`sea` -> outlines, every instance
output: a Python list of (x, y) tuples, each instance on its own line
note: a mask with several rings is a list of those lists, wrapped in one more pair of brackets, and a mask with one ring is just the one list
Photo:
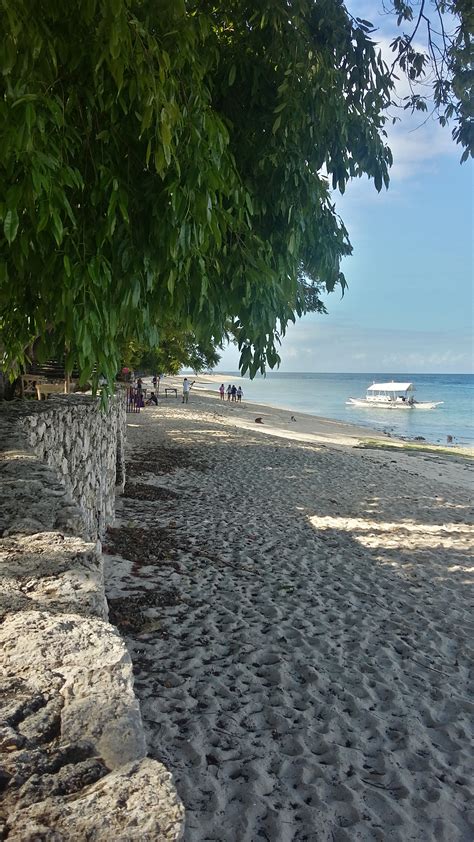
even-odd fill
[[(263, 376), (257, 376), (252, 380), (235, 372), (222, 373), (214, 372), (221, 375), (226, 387), (230, 383), (242, 386), (245, 400), (293, 411), (306, 413), (365, 426), (411, 440), (421, 437), (430, 443), (447, 444), (450, 436), (454, 445), (474, 447), (474, 374), (468, 374), (346, 373), (290, 373), (270, 372)], [(431, 410), (396, 410), (347, 406), (348, 397), (364, 397), (368, 386), (375, 382), (392, 382), (412, 382), (415, 386), (415, 398), (420, 401), (426, 400), (443, 401), (443, 405)]]

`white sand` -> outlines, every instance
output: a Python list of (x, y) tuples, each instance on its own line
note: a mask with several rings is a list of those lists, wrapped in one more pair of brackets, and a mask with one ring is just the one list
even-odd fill
[[(474, 839), (471, 781), (472, 697), (468, 683), (472, 662), (472, 617), (468, 614), (472, 575), (472, 536), (468, 493), (470, 463), (439, 455), (360, 450), (354, 447), (369, 431), (318, 419), (290, 421), (290, 414), (259, 407), (221, 405), (218, 399), (194, 390), (187, 407), (172, 397), (129, 418), (129, 445), (136, 461), (149, 459), (155, 473), (142, 472), (134, 481), (178, 493), (175, 499), (154, 502), (122, 498), (118, 523), (146, 529), (151, 548), (168, 549), (159, 529), (170, 528), (168, 563), (135, 564), (109, 555), (107, 575), (109, 598), (125, 597), (132, 613), (142, 601), (144, 625), (126, 638), (136, 666), (136, 681), (151, 752), (172, 770), (187, 811), (186, 842), (313, 842), (365, 840), (445, 840), (451, 842)], [(157, 473), (161, 447), (179, 449), (192, 463), (165, 474)], [(179, 603), (163, 609), (152, 604), (158, 592), (177, 588)]]

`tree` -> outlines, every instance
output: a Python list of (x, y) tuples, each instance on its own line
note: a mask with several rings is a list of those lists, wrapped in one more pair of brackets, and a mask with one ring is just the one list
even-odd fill
[(229, 330), (241, 348), (241, 369), (252, 374), (278, 362), (276, 346), (288, 323), (309, 309), (321, 310), (320, 291), (346, 288), (339, 261), (351, 251), (348, 235), (331, 202), (331, 186), (343, 190), (349, 178), (367, 175), (379, 190), (387, 184), (391, 155), (385, 143), (384, 125), (393, 87), (390, 73), (376, 52), (367, 22), (353, 19), (339, 0), (262, 0), (257, 4), (239, 0), (229, 3), (134, 0), (83, 0), (70, 16), (52, 0), (0, 0), (4, 25), (0, 53), (2, 80), (0, 151), (0, 340), (5, 348), (5, 367), (14, 374), (25, 361), (29, 344), (39, 337), (44, 357), (66, 352), (67, 366), (78, 365), (85, 380), (116, 373), (123, 344), (131, 338), (153, 348), (160, 339), (157, 325), (173, 323), (179, 335), (191, 332), (203, 347), (217, 347)]
[(473, 103), (472, 38), (474, 27), (474, 12), (472, 3), (465, 0), (434, 0), (430, 3), (422, 0), (416, 3), (408, 3), (403, 0), (393, 0), (393, 4), (387, 7), (388, 13), (396, 16), (398, 26), (408, 26), (409, 30), (395, 37), (391, 45), (394, 55), (392, 70), (404, 73), (409, 81), (411, 92), (404, 98), (403, 107), (415, 111), (427, 111), (430, 107), (437, 113), (441, 126), (454, 121), (452, 133), (454, 141), (463, 147), (461, 162), (474, 155)]
[[(155, 29), (150, 21), (152, 4), (122, 0), (92, 0), (81, 3), (76, 15), (66, 15), (54, 2), (22, 0), (14, 5), (1, 2), (6, 24), (1, 50), (4, 90), (1, 105), (2, 215), (4, 239), (0, 245), (0, 320), (8, 362), (13, 369), (22, 362), (31, 337), (43, 336), (43, 355), (66, 352), (69, 367), (76, 358), (85, 380), (93, 377), (94, 368), (111, 376), (117, 368), (119, 346), (128, 335), (150, 343), (156, 340), (156, 312), (171, 310), (184, 253), (198, 253), (196, 240), (199, 235), (202, 252), (209, 234), (196, 215), (195, 230), (185, 228), (186, 218), (197, 214), (200, 195), (188, 203), (178, 183), (182, 166), (189, 195), (195, 190), (189, 173), (211, 174), (211, 163), (216, 167), (215, 194), (224, 193), (226, 178), (231, 186), (234, 180), (226, 155), (225, 128), (210, 109), (208, 92), (202, 81), (204, 70), (197, 47), (201, 38), (198, 25), (183, 14), (176, 16), (171, 4), (158, 18)], [(216, 206), (212, 224), (221, 225), (222, 211)], [(189, 90), (182, 86), (182, 78), (189, 80)], [(188, 152), (178, 157), (177, 146)]]
[(121, 355), (124, 364), (132, 369), (154, 374), (158, 373), (178, 374), (183, 367), (190, 368), (196, 373), (214, 368), (218, 363), (220, 358), (217, 349), (213, 346), (204, 346), (196, 341), (195, 337), (190, 333), (184, 334), (169, 328), (160, 332), (160, 342), (158, 346), (151, 348), (143, 345), (133, 340), (127, 343)]

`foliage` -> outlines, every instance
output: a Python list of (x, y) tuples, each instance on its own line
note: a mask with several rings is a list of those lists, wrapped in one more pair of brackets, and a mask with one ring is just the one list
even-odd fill
[[(229, 170), (224, 141), (226, 132), (218, 116), (210, 112), (208, 91), (202, 81), (204, 70), (197, 48), (200, 28), (183, 16), (175, 22), (172, 6), (151, 27), (151, 5), (120, 0), (89, 0), (80, 5), (76, 15), (67, 15), (53, 1), (2, 3), (7, 32), (0, 49), (5, 89), (1, 107), (2, 209), (4, 239), (1, 244), (0, 317), (9, 363), (20, 362), (31, 337), (44, 336), (44, 355), (55, 353), (57, 348), (67, 349), (70, 366), (75, 357), (86, 380), (92, 375), (93, 367), (110, 375), (117, 367), (119, 337), (136, 335), (150, 342), (157, 339), (153, 324), (157, 305), (171, 308), (178, 266), (179, 238), (185, 251), (192, 247), (184, 227), (191, 207), (173, 208), (180, 200), (178, 145), (190, 151), (182, 163), (196, 172), (199, 166), (210, 174), (211, 160), (218, 172), (217, 189), (223, 184)], [(191, 193), (195, 188), (187, 174), (182, 179)], [(182, 78), (190, 78), (191, 90), (183, 89)]]
[(183, 368), (190, 368), (196, 373), (214, 368), (218, 363), (220, 358), (216, 349), (213, 345), (205, 346), (197, 342), (191, 333), (183, 334), (171, 329), (160, 332), (160, 342), (156, 347), (150, 348), (133, 340), (127, 343), (122, 353), (122, 362), (131, 369), (152, 374), (159, 373), (176, 374)]
[(217, 3), (205, 0), (83, 0), (70, 15), (53, 0), (0, 0), (2, 12), (0, 130), (0, 339), (5, 349), (5, 364), (13, 374), (24, 363), (30, 343), (38, 337), (44, 358), (66, 352), (69, 368), (76, 361), (85, 380), (116, 373), (123, 343), (133, 339), (153, 348), (160, 339), (156, 326), (172, 321), (178, 334), (192, 333), (201, 348), (217, 347), (229, 330), (241, 348), (241, 369), (252, 373), (278, 362), (276, 345), (287, 324), (309, 309), (322, 310), (319, 291), (346, 287), (339, 262), (351, 249), (346, 231), (331, 202), (330, 186), (343, 190), (349, 178), (368, 175), (378, 191), (387, 183), (391, 155), (384, 141), (384, 113), (390, 101), (392, 80), (371, 42), (367, 22), (351, 19), (340, 0), (269, 0)]
[[(472, 67), (473, 52), (472, 37), (474, 30), (474, 8), (469, 0), (434, 0), (429, 4), (423, 0), (417, 3), (408, 3), (403, 0), (394, 0), (389, 9), (396, 16), (398, 26), (408, 26), (410, 31), (397, 36), (392, 42), (391, 46), (395, 56), (393, 68), (401, 70), (409, 80), (412, 93), (404, 98), (404, 107), (416, 111), (427, 111), (431, 101), (442, 126), (454, 120), (453, 139), (464, 148), (461, 163), (474, 154), (474, 132), (472, 106), (474, 93), (473, 86), (474, 77)], [(419, 83), (423, 83), (425, 89), (430, 89), (430, 93), (421, 92)], [(416, 46), (421, 40), (425, 45), (424, 50)]]

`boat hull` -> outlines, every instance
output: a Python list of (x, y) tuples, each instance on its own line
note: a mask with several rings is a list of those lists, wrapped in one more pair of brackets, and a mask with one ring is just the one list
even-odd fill
[(401, 409), (407, 410), (418, 409), (425, 409), (423, 410), (433, 409), (443, 404), (443, 401), (435, 402), (424, 402), (395, 400), (393, 401), (385, 401), (369, 400), (362, 398), (349, 398), (346, 404), (352, 406), (374, 409), (382, 409), (386, 410)]

